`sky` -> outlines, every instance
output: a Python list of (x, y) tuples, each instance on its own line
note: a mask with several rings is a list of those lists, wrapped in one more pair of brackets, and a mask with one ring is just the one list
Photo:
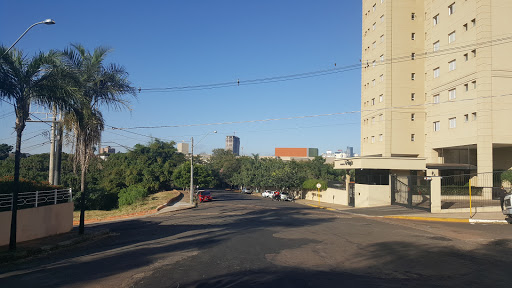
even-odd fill
[[(275, 147), (305, 147), (318, 148), (320, 153), (330, 150), (335, 151), (351, 146), (357, 154), (360, 150), (360, 113), (346, 113), (360, 110), (361, 69), (344, 71), (343, 67), (359, 64), (361, 53), (361, 1), (318, 0), (242, 1), (229, 0), (205, 1), (95, 1), (34, 1), (19, 0), (0, 2), (0, 45), (9, 46), (32, 24), (51, 17), (56, 25), (36, 25), (14, 46), (30, 57), (41, 51), (66, 48), (72, 43), (78, 43), (91, 50), (102, 45), (112, 49), (105, 62), (119, 64), (125, 68), (134, 87), (142, 89), (134, 98), (129, 95), (131, 111), (115, 111), (102, 109), (107, 125), (102, 137), (102, 146), (109, 145), (122, 152), (138, 143), (147, 144), (155, 137), (164, 141), (187, 142), (193, 137), (195, 142), (194, 153), (209, 153), (216, 148), (224, 148), (226, 135), (240, 136), (242, 155), (273, 156)], [(28, 123), (23, 135), (22, 152), (34, 154), (49, 152), (49, 125), (42, 123)], [(0, 101), (0, 143), (15, 144), (13, 106)], [(305, 74), (299, 77), (274, 78), (325, 70), (327, 73)], [(155, 89), (181, 87), (198, 85), (200, 89)], [(203, 85), (229, 82), (218, 89)], [(33, 111), (44, 112), (41, 108), (34, 107)], [(272, 79), (256, 82), (252, 80), (268, 78)]]

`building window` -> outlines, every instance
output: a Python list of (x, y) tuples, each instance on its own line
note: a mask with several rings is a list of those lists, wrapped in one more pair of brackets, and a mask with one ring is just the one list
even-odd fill
[(380, 38), (380, 42), (384, 42), (384, 35), (381, 35)]
[(383, 121), (384, 119), (383, 114), (380, 114), (379, 117), (379, 121)]
[(455, 88), (448, 91), (449, 93), (449, 100), (453, 100), (456, 99), (456, 89)]
[(464, 56), (464, 60), (467, 61), (468, 61), (469, 57), (468, 59), (468, 53), (466, 53), (462, 56)]
[(411, 93), (411, 101), (415, 101), (415, 93)]
[(438, 67), (434, 69), (433, 72), (433, 76), (434, 78), (438, 78), (440, 74), (440, 68)]
[(466, 92), (468, 92), (469, 88), (469, 84), (465, 83), (467, 84), (464, 84), (465, 93)]
[(382, 73), (380, 76), (380, 81), (383, 82), (384, 80), (384, 76)]
[(472, 81), (473, 89), (476, 89), (477, 87), (477, 82), (476, 81)]
[(383, 102), (383, 95), (382, 93), (379, 97), (379, 102)]
[(372, 8), (373, 12), (377, 11), (376, 10), (376, 4), (374, 4)]
[(433, 123), (433, 131), (440, 131), (440, 121), (436, 121), (434, 122)]
[(375, 105), (375, 98), (372, 98), (371, 103), (372, 106)]
[(383, 134), (379, 134), (379, 141), (382, 142), (383, 140)]
[(415, 53), (411, 53), (411, 60), (415, 60)]
[(456, 34), (454, 30), (453, 32), (452, 32), (448, 35), (449, 37), (449, 43), (451, 43), (455, 41), (455, 38)]
[(468, 29), (468, 27), (467, 23), (463, 25), (464, 32), (465, 31), (469, 30)]
[(433, 26), (436, 26), (438, 23), (439, 18), (439, 14), (438, 14), (434, 16), (433, 19)]
[(476, 18), (475, 18), (471, 20), (472, 26), (473, 27), (477, 26), (476, 25)]
[(375, 67), (376, 66), (376, 62), (375, 59), (372, 63), (372, 67)]
[(371, 136), (371, 143), (375, 143), (375, 136)]
[(371, 123), (374, 124), (375, 122), (375, 117), (372, 117), (371, 119)]
[(375, 86), (376, 85), (376, 81), (374, 78), (372, 81), (372, 86)]
[(411, 40), (415, 40), (415, 33), (411, 33)]
[(455, 11), (455, 2), (453, 3), (452, 4), (448, 6), (448, 15), (452, 15)]
[(456, 60), (453, 60), (449, 62), (449, 71), (452, 71), (456, 69)]
[(411, 134), (411, 142), (414, 142), (415, 140), (415, 134)]
[(456, 128), (456, 119), (454, 116), (453, 118), (449, 118), (449, 128)]
[(440, 103), (440, 95), (438, 94), (436, 95), (434, 95), (433, 98), (433, 103), (436, 104)]
[(372, 28), (372, 30), (375, 30), (376, 28), (376, 23), (373, 23)]
[(473, 111), (472, 116), (473, 121), (477, 120), (477, 114), (478, 113), (474, 112)]
[(376, 48), (376, 42), (375, 40), (372, 44), (372, 48)]
[(415, 114), (413, 113), (411, 113), (411, 121), (415, 121)]
[(384, 16), (383, 14), (380, 18), (381, 23), (385, 22), (384, 21)]
[(383, 62), (384, 62), (384, 55), (380, 55), (380, 61)]
[(415, 80), (415, 73), (411, 73), (411, 80)]
[(468, 122), (469, 120), (469, 116), (470, 115), (466, 114), (464, 116), (464, 122)]
[(439, 50), (440, 48), (440, 43), (439, 41), (435, 41), (437, 42), (433, 43), (433, 51), (435, 52)]
[(415, 20), (415, 13), (411, 13), (411, 20)]
[(472, 53), (473, 58), (476, 57), (477, 53), (476, 54), (476, 49), (475, 49), (471, 51)]

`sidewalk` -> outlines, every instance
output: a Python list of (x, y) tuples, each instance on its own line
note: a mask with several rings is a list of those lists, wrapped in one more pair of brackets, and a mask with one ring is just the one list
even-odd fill
[(402, 206), (394, 205), (376, 207), (358, 208), (337, 204), (327, 203), (315, 201), (299, 199), (295, 201), (297, 203), (331, 211), (337, 211), (367, 217), (376, 217), (402, 219), (424, 221), (449, 222), (466, 223), (482, 223), (507, 224), (506, 217), (500, 212), (478, 212), (470, 216), (469, 212), (463, 213), (459, 212), (455, 213), (431, 213), (426, 211), (410, 209)]

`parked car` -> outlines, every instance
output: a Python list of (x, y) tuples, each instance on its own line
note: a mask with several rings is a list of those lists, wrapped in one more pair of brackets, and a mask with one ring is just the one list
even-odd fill
[(206, 190), (207, 191), (199, 191), (198, 194), (198, 198), (199, 202), (201, 202), (212, 201), (212, 197), (211, 192)]
[(252, 194), (252, 190), (247, 188), (243, 188), (241, 192), (242, 193), (248, 194)]
[(280, 199), (283, 201), (293, 201), (293, 197), (287, 192), (282, 192), (280, 195)]
[(268, 198), (272, 197), (273, 193), (271, 190), (265, 190), (265, 191), (261, 193), (262, 197)]
[(512, 224), (512, 196), (511, 194), (507, 194), (509, 195), (504, 196), (503, 202), (502, 213), (507, 217), (506, 219), (509, 224)]

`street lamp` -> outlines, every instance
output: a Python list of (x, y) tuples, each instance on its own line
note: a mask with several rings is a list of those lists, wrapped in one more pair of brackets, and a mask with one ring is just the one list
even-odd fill
[[(190, 161), (191, 165), (190, 170), (191, 177), (190, 182), (190, 204), (193, 205), (194, 203), (194, 185), (193, 176), (194, 172), (193, 165), (193, 158), (194, 140), (192, 136), (191, 139), (191, 157)], [(217, 131), (212, 131), (208, 133), (196, 143), (198, 144), (209, 135), (213, 133), (217, 133)]]
[(51, 19), (46, 19), (46, 20), (38, 22), (33, 24), (27, 29), (26, 30), (11, 46), (6, 50), (2, 56), (2, 57), (10, 51), (18, 42), (31, 28), (37, 25), (42, 24), (51, 25), (55, 24), (55, 21)]

